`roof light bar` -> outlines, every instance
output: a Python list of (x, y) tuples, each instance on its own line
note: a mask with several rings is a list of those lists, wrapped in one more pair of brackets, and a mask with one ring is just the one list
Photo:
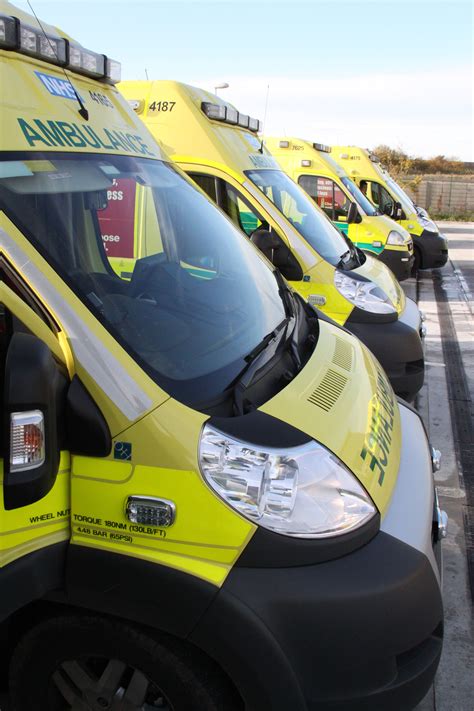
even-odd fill
[(16, 17), (0, 14), (0, 49), (6, 49), (16, 51), (26, 55), (34, 57), (46, 62), (65, 67), (72, 71), (110, 83), (116, 83), (121, 80), (121, 64), (105, 56), (85, 49), (81, 46), (70, 42), (66, 39), (54, 34), (46, 33), (41, 29), (23, 23)]
[(302, 160), (301, 161), (301, 166), (304, 167), (311, 167), (312, 161), (309, 159), (304, 159)]
[(261, 129), (261, 122), (257, 119), (250, 117), (249, 120), (249, 130), (250, 130), (254, 132), (259, 132)]
[(232, 125), (237, 125), (243, 128), (246, 128), (253, 132), (257, 132), (261, 131), (262, 125), (260, 121), (239, 112), (233, 107), (225, 104), (217, 104), (210, 102), (201, 102), (201, 109), (206, 116), (210, 119), (226, 123)]
[(239, 111), (238, 118), (238, 125), (243, 128), (249, 128), (249, 122), (250, 118), (248, 115), (242, 114)]
[(0, 47), (10, 49), (16, 48), (18, 45), (18, 21), (16, 18), (0, 14)]
[(233, 125), (237, 125), (238, 123), (238, 112), (234, 107), (228, 106), (226, 108), (226, 122)]
[(105, 65), (106, 59), (105, 55), (99, 54), (86, 50), (82, 46), (69, 43), (69, 47), (67, 67), (79, 73), (96, 78), (101, 78), (105, 77)]
[(313, 148), (321, 152), (330, 153), (331, 151), (331, 146), (319, 143), (313, 143)]
[(279, 147), (282, 148), (289, 148), (289, 141), (287, 140), (282, 140), (280, 141), (279, 142)]
[(53, 62), (60, 65), (64, 65), (66, 61), (66, 40), (62, 38), (49, 34), (43, 33), (41, 29), (37, 29), (27, 25), (20, 24), (19, 29), (19, 51), (25, 54), (37, 57), (49, 62)]

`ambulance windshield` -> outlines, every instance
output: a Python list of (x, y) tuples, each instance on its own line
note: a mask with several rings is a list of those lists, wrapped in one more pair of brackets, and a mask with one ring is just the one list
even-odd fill
[(323, 212), (318, 209), (304, 191), (282, 171), (266, 169), (260, 170), (245, 171), (248, 177), (275, 205), (321, 257), (334, 266), (339, 264), (343, 255), (347, 253), (348, 247), (347, 243)]
[(0, 207), (114, 337), (167, 392), (186, 401), (212, 393), (217, 394), (230, 385), (246, 364), (245, 358), (262, 340), (285, 320), (286, 314), (275, 276), (254, 248), (218, 209), (170, 164), (150, 159), (90, 154), (25, 153), (6, 155), (0, 163)]

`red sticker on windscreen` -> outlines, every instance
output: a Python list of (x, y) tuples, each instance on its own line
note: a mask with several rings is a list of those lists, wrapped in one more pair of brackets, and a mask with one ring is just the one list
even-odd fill
[(107, 190), (108, 207), (97, 213), (104, 247), (108, 257), (129, 258), (134, 258), (134, 233), (135, 211), (136, 181), (125, 178), (121, 179), (114, 179), (111, 188)]

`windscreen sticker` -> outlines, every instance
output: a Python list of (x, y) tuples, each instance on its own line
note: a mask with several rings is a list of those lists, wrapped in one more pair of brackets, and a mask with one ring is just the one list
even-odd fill
[(57, 77), (53, 75), (46, 74), (36, 71), (34, 72), (48, 91), (48, 92), (54, 96), (77, 101), (77, 97), (73, 86), (69, 80)]
[(22, 118), (16, 118), (21, 130), (29, 146), (35, 147), (39, 144), (51, 147), (59, 146), (63, 147), (104, 149), (110, 151), (126, 152), (153, 156), (157, 154), (148, 146), (140, 135), (113, 129), (94, 129), (92, 126), (53, 120), (43, 121), (37, 118), (30, 122)]
[(52, 172), (56, 171), (56, 167), (51, 161), (45, 160), (33, 160), (29, 161), (25, 161), (24, 163), (27, 168), (34, 173), (47, 172)]
[(249, 158), (256, 168), (270, 168), (277, 169), (280, 168), (273, 157), (260, 154), (249, 154)]
[[(119, 179), (114, 178), (112, 186), (107, 192), (108, 206), (97, 213), (104, 247), (108, 258), (134, 258), (134, 229), (136, 186), (135, 180), (125, 178)], [(126, 443), (117, 443), (115, 449), (120, 445), (124, 448)], [(114, 458), (126, 458), (122, 456), (117, 457), (114, 450)]]

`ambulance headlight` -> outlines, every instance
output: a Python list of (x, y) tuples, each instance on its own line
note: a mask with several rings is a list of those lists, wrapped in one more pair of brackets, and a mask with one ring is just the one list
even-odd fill
[(387, 240), (387, 244), (397, 246), (405, 246), (408, 244), (402, 234), (395, 230), (391, 230), (389, 234)]
[(419, 221), (425, 230), (433, 232), (438, 233), (438, 229), (434, 222), (431, 220), (426, 216), (422, 214), (418, 214), (418, 219)]
[(225, 502), (246, 518), (258, 525), (284, 535), (303, 538), (326, 538), (336, 536), (355, 530), (371, 519), (377, 512), (374, 503), (355, 477), (335, 455), (315, 441), (297, 447), (285, 448), (262, 447), (241, 441), (223, 433), (208, 424), (202, 430), (199, 448), (199, 459), (201, 471), (206, 482)]
[(340, 271), (336, 270), (334, 277), (334, 283), (339, 293), (352, 303), (359, 308), (369, 312), (381, 314), (392, 314), (397, 312), (389, 298), (384, 291), (373, 282), (369, 281), (362, 281), (355, 279)]

